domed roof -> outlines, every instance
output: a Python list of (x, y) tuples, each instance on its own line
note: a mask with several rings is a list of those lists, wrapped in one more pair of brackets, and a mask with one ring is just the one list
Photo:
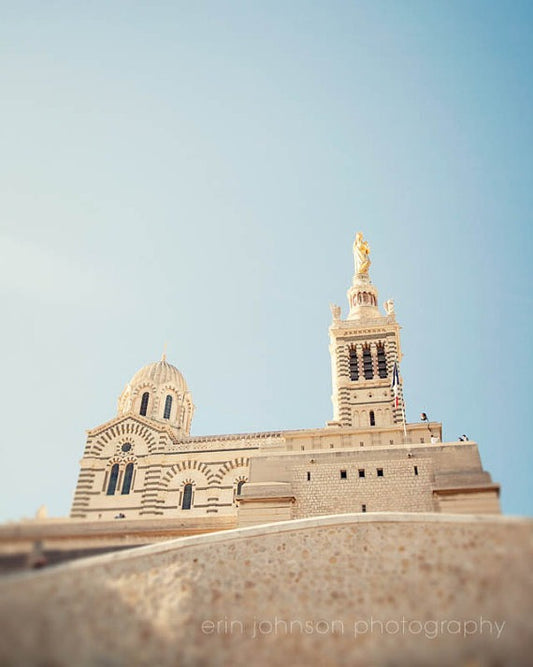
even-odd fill
[(151, 382), (157, 385), (172, 384), (183, 391), (188, 391), (187, 383), (179, 370), (174, 366), (166, 361), (166, 356), (164, 353), (161, 360), (147, 365), (137, 371), (130, 382), (131, 387), (146, 382)]

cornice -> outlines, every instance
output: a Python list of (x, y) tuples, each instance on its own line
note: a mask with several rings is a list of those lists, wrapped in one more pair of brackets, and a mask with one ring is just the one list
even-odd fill
[(171, 438), (173, 442), (177, 442), (178, 440), (171, 427), (163, 425), (132, 412), (129, 412), (116, 417), (95, 428), (87, 430), (86, 432), (89, 437), (98, 435), (104, 431), (115, 426), (120, 423), (129, 419), (133, 420), (158, 432), (167, 434)]
[(332, 326), (329, 330), (331, 335), (341, 336), (356, 335), (362, 335), (369, 334), (367, 335), (397, 333), (402, 328), (397, 324), (392, 324), (388, 325), (378, 324), (374, 326), (365, 324), (364, 328), (360, 326), (356, 327), (352, 325), (349, 327), (336, 327)]
[(177, 439), (177, 444), (186, 444), (198, 442), (215, 441), (240, 440), (243, 439), (256, 439), (279, 438), (283, 436), (284, 431), (276, 431), (274, 432), (257, 432), (247, 433), (225, 434), (219, 434), (196, 436), (192, 436), (178, 440)]

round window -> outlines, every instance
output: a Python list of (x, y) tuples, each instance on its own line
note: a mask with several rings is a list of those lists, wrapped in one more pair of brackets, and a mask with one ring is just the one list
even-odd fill
[(130, 445), (132, 444), (126, 443), (124, 444), (123, 444), (121, 448), (123, 452), (127, 452), (131, 450), (132, 446)]

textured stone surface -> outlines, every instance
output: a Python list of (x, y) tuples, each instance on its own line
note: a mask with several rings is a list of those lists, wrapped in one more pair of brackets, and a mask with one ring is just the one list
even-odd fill
[[(339, 460), (329, 460), (315, 464), (306, 463), (293, 467), (293, 489), (298, 501), (294, 508), (294, 519), (329, 513), (329, 508), (334, 505), (339, 513), (361, 511), (364, 504), (366, 511), (392, 511), (401, 506), (403, 511), (430, 512), (434, 510), (432, 494), (432, 461), (426, 458), (408, 459), (394, 459), (376, 456), (370, 461), (362, 458), (360, 452), (349, 453)], [(359, 470), (364, 471), (364, 477), (359, 477)], [(383, 476), (378, 476), (378, 468), (383, 472)], [(345, 478), (341, 478), (341, 471), (345, 473)]]
[(236, 517), (191, 516), (186, 518), (174, 519), (141, 519), (131, 520), (97, 521), (62, 519), (52, 519), (30, 520), (0, 525), (0, 573), (26, 569), (37, 560), (43, 558), (48, 563), (65, 562), (72, 558), (81, 558), (131, 547), (151, 544), (170, 540), (179, 537), (233, 529), (237, 527)]
[(0, 664), (41, 665), (357, 665), (521, 665), (531, 664), (532, 641), (533, 579), (530, 566), (533, 547), (533, 521), (499, 517), (383, 514), (322, 517), (178, 539), (165, 543), (76, 562), (36, 573), (6, 577), (0, 584)]

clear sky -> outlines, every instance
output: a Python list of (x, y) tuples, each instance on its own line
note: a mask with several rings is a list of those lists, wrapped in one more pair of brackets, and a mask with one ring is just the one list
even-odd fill
[(533, 6), (531, 2), (451, 1), (169, 1), (0, 2), (0, 245), (2, 382), (0, 386), (2, 474), (0, 520), (32, 516), (43, 502), (52, 515), (68, 515), (87, 430), (115, 417), (117, 396), (137, 369), (159, 358), (166, 340), (169, 360), (184, 372), (197, 407), (192, 434), (226, 433), (323, 426), (332, 416), (328, 334), (331, 301), (343, 305), (353, 271), (351, 248), (355, 232), (362, 229), (373, 250), (371, 274), (382, 301), (393, 296), (402, 330), (402, 371), (409, 421), (416, 421), (422, 410), (443, 423), (445, 440), (464, 433), (479, 442), (483, 465), (501, 485), (504, 512), (533, 515), (531, 436), (532, 320)]

